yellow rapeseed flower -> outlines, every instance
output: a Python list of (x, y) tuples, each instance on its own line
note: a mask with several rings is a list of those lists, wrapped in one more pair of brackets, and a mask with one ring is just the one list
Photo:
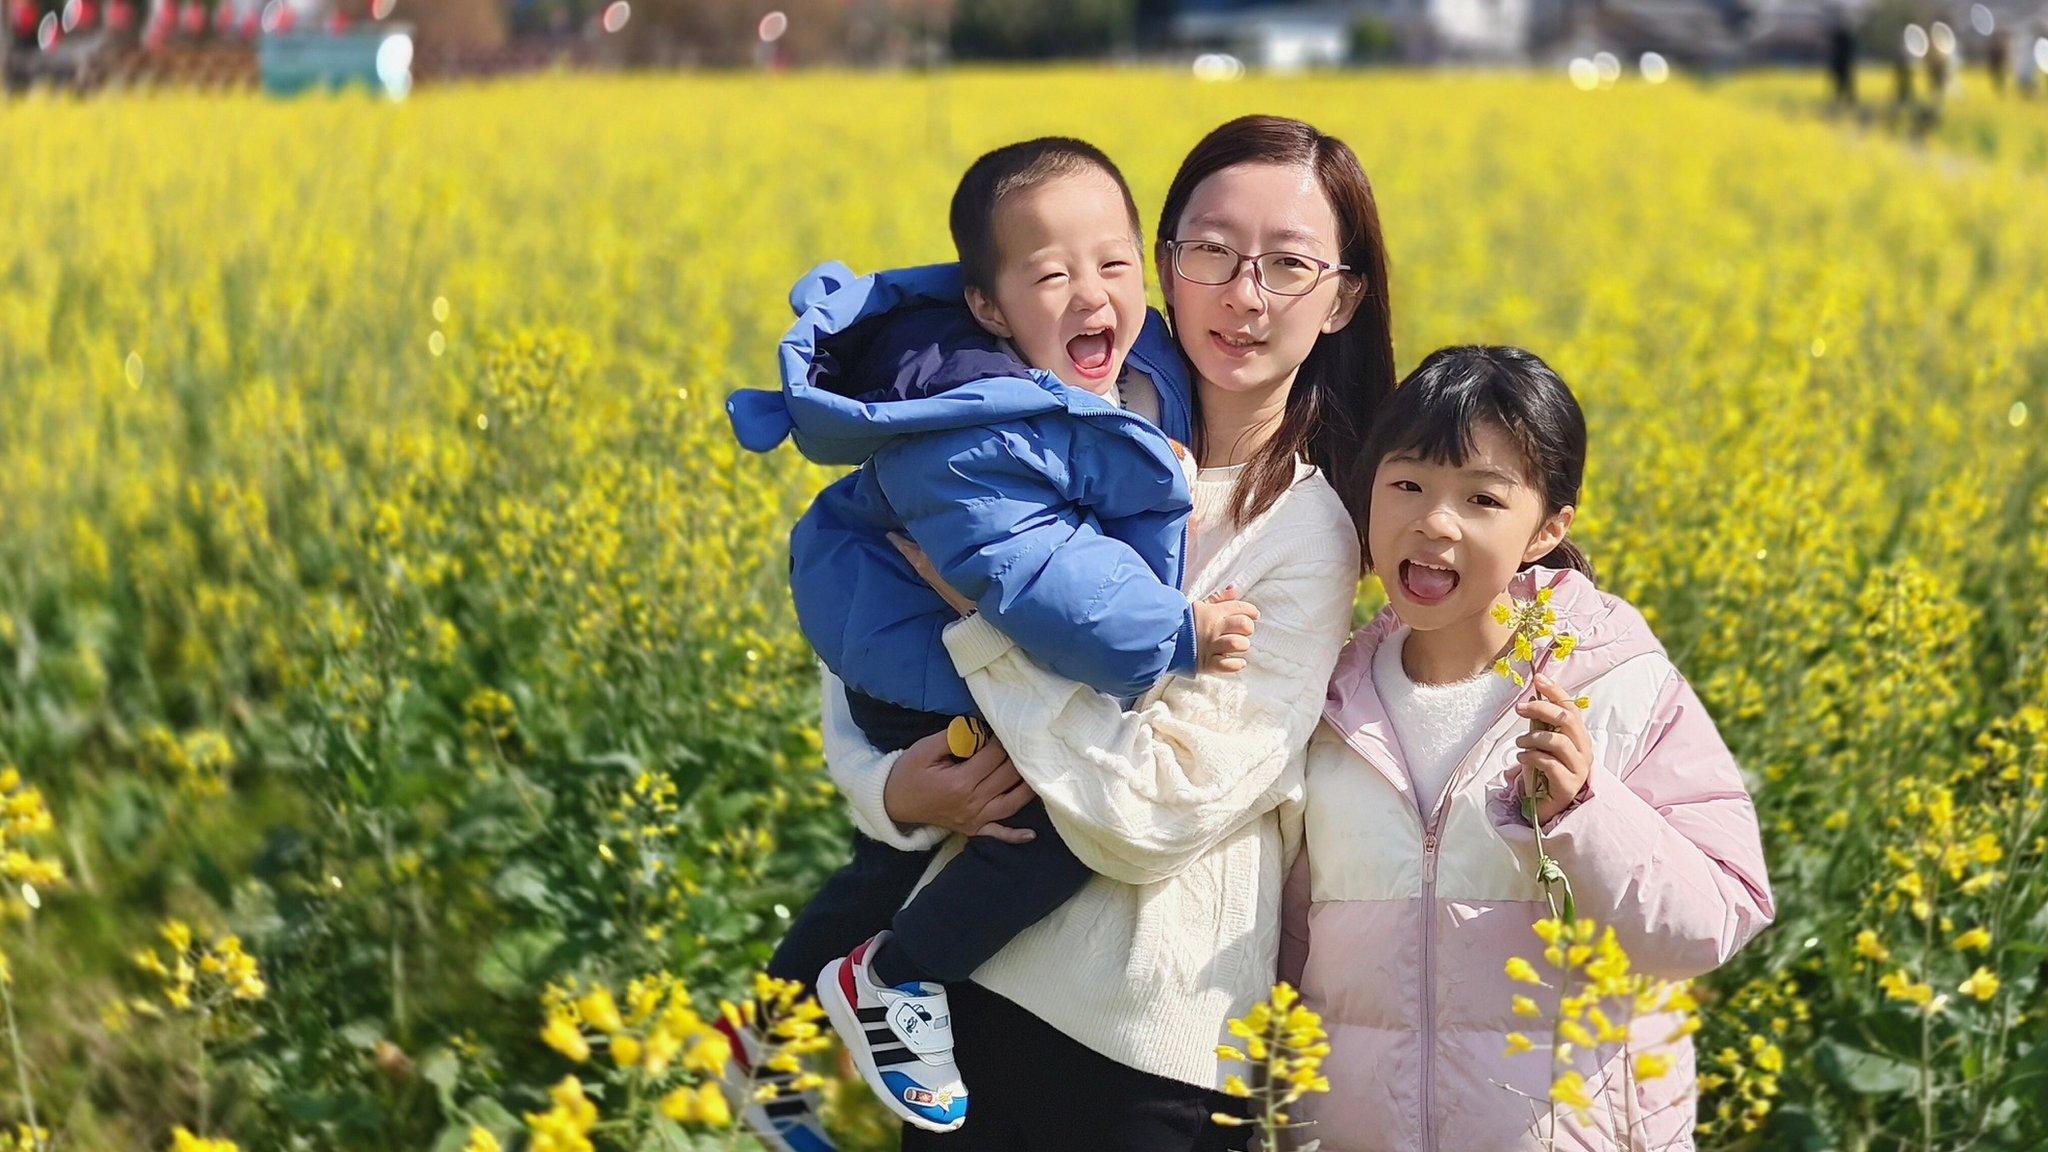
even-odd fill
[(1988, 968), (1979, 966), (1970, 977), (1959, 986), (1959, 991), (1980, 1001), (1987, 1001), (1996, 996), (2002, 985), (1998, 976)]
[(1992, 942), (1992, 935), (1988, 930), (1980, 926), (1968, 930), (1954, 937), (1953, 946), (1960, 951), (1980, 951), (1988, 949)]
[(182, 1126), (176, 1126), (173, 1131), (173, 1140), (170, 1152), (239, 1152), (237, 1145), (231, 1141), (223, 1139), (210, 1139), (195, 1135)]

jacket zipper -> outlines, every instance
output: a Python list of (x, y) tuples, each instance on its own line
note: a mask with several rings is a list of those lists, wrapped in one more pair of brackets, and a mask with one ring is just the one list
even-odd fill
[[(1422, 797), (1417, 793), (1414, 810), (1423, 835), (1421, 920), (1423, 948), (1421, 1087), (1421, 1115), (1424, 1151), (1438, 1152), (1434, 1107), (1436, 1020), (1435, 908), (1438, 865), (1442, 845), (1443, 827), (1448, 814), (1449, 801), (1481, 750), (1488, 745), (1487, 735), (1530, 694), (1526, 688), (1518, 693), (1481, 729), (1481, 734), (1454, 769), (1434, 807), (1425, 817)], [(1371, 764), (1376, 758), (1344, 733), (1345, 743)], [(1413, 773), (1404, 771), (1410, 783), (1413, 788)]]

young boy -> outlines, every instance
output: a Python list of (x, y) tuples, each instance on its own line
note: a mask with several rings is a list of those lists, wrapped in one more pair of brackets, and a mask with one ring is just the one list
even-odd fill
[[(942, 577), (1036, 659), (1058, 673), (1124, 699), (1142, 695), (1164, 676), (1234, 668), (1256, 613), (1241, 602), (1191, 604), (1179, 590), (1189, 490), (1190, 399), (1183, 365), (1161, 318), (1146, 309), (1138, 214), (1124, 178), (1101, 151), (1074, 139), (1046, 138), (1003, 147), (974, 162), (956, 189), (949, 220), (960, 263), (853, 279), (842, 265), (822, 265), (791, 293), (799, 320), (781, 345), (782, 392), (737, 392), (727, 407), (744, 446), (766, 452), (790, 433), (811, 460), (860, 466), (820, 495), (792, 533), (792, 588), (801, 629), (845, 688), (851, 718), (878, 748), (899, 750), (977, 711), (939, 636), (956, 615), (888, 540), (901, 532), (926, 552)], [(944, 982), (963, 980), (1011, 939), (1074, 895), (1089, 877), (1036, 801), (1006, 823), (1034, 831), (1029, 843), (978, 836), (906, 906), (933, 853), (902, 851), (856, 833), (853, 862), (830, 879), (790, 929), (768, 970), (777, 977), (813, 981), (857, 1068), (893, 1111), (919, 1128), (949, 1132), (966, 1119), (966, 1090), (954, 1065)]]

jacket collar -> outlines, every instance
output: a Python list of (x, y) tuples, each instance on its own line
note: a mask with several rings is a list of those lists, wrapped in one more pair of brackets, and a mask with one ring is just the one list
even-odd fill
[[(1518, 574), (1510, 584), (1511, 595), (1528, 600), (1544, 587), (1552, 590), (1551, 606), (1558, 612), (1557, 631), (1578, 636), (1578, 648), (1561, 664), (1554, 662), (1547, 650), (1539, 651), (1534, 670), (1554, 677), (1566, 692), (1574, 693), (1627, 660), (1663, 649), (1639, 611), (1618, 597), (1599, 590), (1590, 579), (1577, 571), (1533, 567)], [(1370, 675), (1376, 651), (1402, 624), (1389, 606), (1355, 634), (1340, 656), (1326, 695), (1324, 718), (1340, 736), (1384, 771), (1402, 793), (1408, 792), (1407, 773), (1386, 771), (1404, 764), (1384, 700)]]

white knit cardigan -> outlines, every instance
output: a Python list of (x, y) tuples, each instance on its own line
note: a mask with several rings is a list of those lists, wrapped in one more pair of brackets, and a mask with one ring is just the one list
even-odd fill
[[(1097, 873), (1077, 896), (1019, 936), (973, 977), (1090, 1049), (1132, 1068), (1205, 1087), (1218, 1084), (1217, 1047), (1228, 1023), (1266, 996), (1274, 979), (1285, 858), (1279, 804), (1301, 797), (1306, 744), (1321, 715), (1328, 678), (1349, 633), (1361, 559), (1353, 521), (1321, 472), (1303, 463), (1294, 484), (1274, 505), (1215, 549), (1202, 571), (1189, 573), (1184, 591), (1198, 599), (1234, 582), (1261, 611), (1247, 668), (1233, 676), (1170, 677), (1126, 711), (1119, 701), (1044, 670), (979, 615), (947, 627), (945, 642), (984, 715), (1076, 854)], [(883, 786), (898, 754), (877, 753), (846, 715), (843, 687), (828, 672), (823, 696), (825, 756), (863, 832), (901, 848), (929, 847), (945, 838), (941, 830), (895, 826), (882, 804)], [(1229, 524), (1216, 502), (1228, 500), (1228, 484), (1196, 484), (1194, 524)], [(946, 842), (926, 879), (960, 848), (958, 837)]]

